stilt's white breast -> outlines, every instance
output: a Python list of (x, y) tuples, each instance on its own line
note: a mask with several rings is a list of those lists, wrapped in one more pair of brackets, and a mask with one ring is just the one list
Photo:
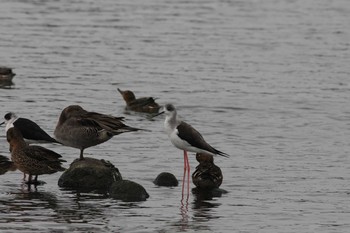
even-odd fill
[(181, 139), (178, 135), (178, 130), (175, 128), (171, 133), (169, 136), (170, 139), (173, 145), (178, 148), (182, 150), (184, 150), (188, 151), (191, 146), (189, 143), (184, 140)]
[(15, 126), (14, 125), (13, 123), (18, 119), (16, 118), (11, 118), (11, 119), (7, 121), (6, 126), (5, 128), (6, 132), (11, 128)]

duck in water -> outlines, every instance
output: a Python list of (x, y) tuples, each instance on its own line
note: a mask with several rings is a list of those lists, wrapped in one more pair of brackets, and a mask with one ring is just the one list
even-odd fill
[(196, 168), (195, 172), (192, 175), (192, 180), (196, 187), (202, 189), (213, 189), (217, 188), (222, 184), (223, 176), (220, 168), (214, 164), (214, 160), (212, 155), (210, 155), (203, 153), (196, 153), (196, 158), (199, 163), (199, 164)]
[(13, 78), (16, 74), (12, 72), (12, 68), (2, 66), (1, 68), (0, 66), (0, 81), (12, 81)]
[(132, 91), (128, 90), (123, 91), (118, 88), (119, 93), (121, 94), (126, 103), (126, 108), (127, 110), (131, 110), (136, 112), (153, 113), (158, 113), (160, 106), (156, 103), (154, 98), (152, 97), (148, 97), (136, 98), (136, 97)]

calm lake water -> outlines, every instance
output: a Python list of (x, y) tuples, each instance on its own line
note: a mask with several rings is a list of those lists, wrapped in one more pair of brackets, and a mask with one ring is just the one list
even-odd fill
[[(47, 183), (29, 192), (22, 183), (22, 174), (18, 171), (0, 176), (0, 232), (267, 232), (350, 232), (350, 163), (349, 159), (350, 97), (350, 2), (346, 0), (276, 0), (220, 1), (198, 0), (175, 1), (143, 0), (129, 1), (57, 0), (53, 1), (33, 0), (2, 0), (0, 4), (0, 65), (12, 67), (16, 75), (12, 84), (0, 84), (0, 98), (1, 114), (11, 111), (35, 121), (52, 135), (60, 113), (68, 105), (79, 104), (86, 109), (126, 117), (127, 125), (152, 130), (135, 133), (122, 134), (103, 144), (86, 150), (86, 156), (108, 160), (118, 167), (124, 178), (134, 181), (144, 186), (151, 197), (145, 202), (131, 203), (115, 200), (93, 193), (77, 193), (61, 189), (56, 185), (61, 173), (38, 177)], [(207, 141), (219, 149), (230, 154), (230, 158), (215, 157), (215, 163), (223, 170), (224, 180), (221, 188), (229, 192), (220, 197), (204, 198), (191, 194), (188, 201), (181, 202), (181, 186), (173, 188), (156, 187), (152, 182), (159, 173), (166, 171), (173, 173), (181, 183), (183, 170), (183, 153), (171, 145), (163, 129), (163, 116), (149, 121), (146, 115), (124, 112), (124, 103), (116, 88), (133, 90), (137, 96), (155, 96), (160, 104), (171, 103), (176, 105), (180, 116), (199, 130)], [(79, 155), (79, 150), (57, 145), (44, 145), (59, 153), (67, 160), (66, 167)], [(0, 139), (0, 154), (9, 156), (8, 145), (3, 127)], [(189, 160), (193, 172), (198, 163), (192, 153)]]

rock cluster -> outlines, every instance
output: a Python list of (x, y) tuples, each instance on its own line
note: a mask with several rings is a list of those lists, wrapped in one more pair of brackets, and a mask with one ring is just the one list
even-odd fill
[(91, 158), (85, 158), (82, 160), (76, 159), (64, 173), (59, 177), (58, 185), (63, 188), (72, 189), (83, 192), (88, 192), (95, 191), (99, 193), (108, 193), (111, 198), (119, 199), (125, 201), (145, 201), (149, 196), (145, 189), (140, 185), (134, 182), (122, 179), (122, 176), (116, 167), (108, 161)]

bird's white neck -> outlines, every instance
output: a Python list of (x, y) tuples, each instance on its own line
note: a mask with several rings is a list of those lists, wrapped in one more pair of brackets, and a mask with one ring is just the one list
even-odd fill
[(164, 127), (168, 135), (170, 135), (174, 130), (181, 122), (182, 121), (175, 116), (177, 115), (168, 115), (170, 116), (166, 116), (164, 123)]
[(7, 133), (8, 129), (9, 129), (15, 126), (14, 125), (13, 123), (19, 118), (16, 116), (13, 117), (7, 121), (6, 122), (6, 127), (5, 128)]

